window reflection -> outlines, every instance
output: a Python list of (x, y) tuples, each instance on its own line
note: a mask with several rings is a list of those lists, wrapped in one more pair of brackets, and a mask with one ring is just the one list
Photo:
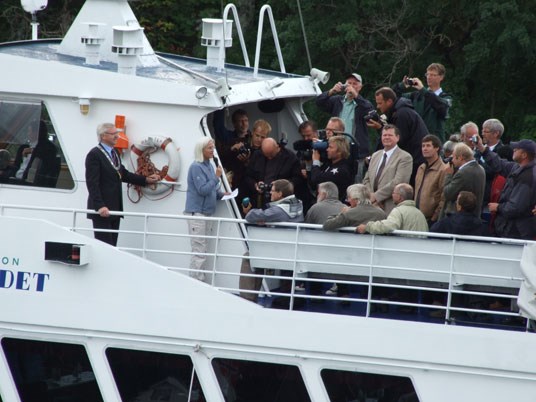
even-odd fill
[(252, 401), (261, 402), (300, 402), (311, 401), (298, 367), (294, 366), (270, 363), (227, 359), (213, 359), (212, 364), (226, 402)]
[(196, 375), (193, 369), (193, 364), (189, 356), (113, 348), (108, 348), (106, 353), (113, 375), (123, 402), (144, 402), (157, 401), (184, 402), (188, 401), (197, 402), (204, 402), (205, 398)]
[(400, 402), (420, 402), (410, 379), (406, 377), (376, 374), (324, 369), (320, 373), (331, 402), (365, 401)]
[(64, 154), (58, 139), (56, 131), (45, 106), (38, 102), (19, 102), (0, 100), (0, 183), (5, 183), (18, 185), (70, 189), (74, 188), (74, 181), (66, 163)]
[(1, 343), (7, 359), (8, 364), (22, 402), (46, 402), (51, 401), (74, 402), (99, 402), (103, 400), (87, 355), (83, 346), (78, 345), (8, 338), (4, 338)]

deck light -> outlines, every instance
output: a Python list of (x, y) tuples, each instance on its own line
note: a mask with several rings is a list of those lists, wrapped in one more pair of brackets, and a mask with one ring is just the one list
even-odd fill
[(80, 112), (82, 115), (88, 115), (90, 108), (90, 99), (86, 98), (79, 98), (79, 102)]
[(208, 92), (208, 91), (207, 87), (203, 86), (197, 86), (195, 94), (196, 98), (200, 100), (206, 97)]

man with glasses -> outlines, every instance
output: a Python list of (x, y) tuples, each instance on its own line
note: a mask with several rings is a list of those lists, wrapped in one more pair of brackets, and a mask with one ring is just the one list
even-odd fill
[[(398, 96), (409, 98), (411, 100), (416, 112), (422, 117), (430, 134), (437, 135), (443, 143), (445, 140), (445, 122), (448, 117), (448, 111), (452, 104), (452, 96), (441, 89), (441, 83), (445, 77), (446, 69), (441, 63), (432, 63), (427, 68), (425, 75), (427, 84), (427, 88), (425, 88), (422, 81), (417, 77), (412, 78), (405, 76), (402, 81), (393, 87)], [(402, 93), (412, 87), (414, 91), (407, 93)]]
[[(85, 162), (85, 175), (88, 194), (87, 209), (96, 210), (97, 214), (88, 214), (87, 218), (92, 220), (94, 229), (98, 229), (94, 233), (95, 238), (116, 247), (121, 215), (110, 215), (111, 211), (123, 211), (122, 188), (122, 182), (142, 186), (155, 183), (161, 179), (156, 173), (147, 177), (129, 172), (122, 164), (118, 154), (114, 148), (119, 137), (117, 128), (112, 123), (103, 123), (98, 126), (97, 133), (100, 143), (87, 154)], [(104, 233), (98, 230), (107, 230)]]

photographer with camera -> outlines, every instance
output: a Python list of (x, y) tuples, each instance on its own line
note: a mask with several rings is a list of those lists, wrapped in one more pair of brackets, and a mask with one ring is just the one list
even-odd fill
[[(448, 111), (452, 104), (452, 96), (441, 89), (441, 83), (445, 76), (446, 69), (441, 63), (432, 63), (427, 68), (425, 75), (428, 88), (425, 88), (421, 80), (417, 77), (412, 78), (405, 76), (401, 82), (392, 87), (398, 97), (402, 97), (410, 99), (417, 113), (421, 116), (424, 121), (429, 133), (438, 136), (443, 143), (445, 140), (445, 122), (448, 117)], [(412, 92), (402, 93), (409, 89), (415, 89)]]
[(245, 195), (249, 197), (254, 207), (260, 208), (270, 201), (270, 187), (272, 182), (279, 179), (285, 179), (291, 181), (295, 188), (299, 189), (303, 188), (304, 181), (301, 175), (299, 161), (294, 153), (279, 144), (272, 138), (267, 138), (262, 141), (261, 149), (254, 152), (247, 167), (246, 174), (244, 178), (244, 187)]
[(369, 134), (367, 125), (364, 118), (370, 111), (374, 109), (373, 105), (360, 94), (363, 84), (362, 76), (356, 73), (351, 73), (346, 78), (345, 83), (338, 82), (328, 91), (324, 92), (316, 98), (316, 102), (317, 106), (332, 116), (341, 118), (346, 128), (346, 132), (353, 136), (356, 140), (358, 151), (358, 157), (359, 165), (356, 179), (360, 182), (363, 176), (364, 160), (370, 153), (369, 144)]
[(328, 139), (328, 143), (327, 152), (328, 162), (322, 166), (320, 162), (320, 152), (315, 149), (312, 156), (313, 160), (313, 164), (309, 180), (309, 183), (312, 188), (316, 188), (321, 183), (331, 181), (338, 187), (340, 201), (344, 201), (347, 187), (353, 183), (353, 179), (351, 162), (348, 159), (350, 153), (348, 143), (344, 136), (336, 135)]
[[(387, 87), (383, 87), (376, 91), (375, 96), (378, 112), (386, 115), (388, 123), (396, 126), (400, 133), (398, 145), (401, 149), (409, 153), (413, 159), (413, 166), (411, 178), (409, 183), (413, 185), (415, 176), (418, 166), (424, 162), (424, 159), (421, 152), (421, 141), (428, 133), (426, 126), (420, 115), (414, 109), (410, 100), (403, 98), (398, 98), (393, 90)], [(382, 128), (382, 124), (374, 120), (369, 120), (366, 124), (370, 127), (378, 130)]]
[(245, 197), (246, 193), (244, 188), (243, 179), (245, 174), (246, 168), (250, 161), (253, 152), (260, 149), (263, 140), (268, 137), (271, 131), (271, 125), (266, 121), (261, 119), (254, 122), (252, 133), (248, 134), (244, 137), (235, 139), (233, 143), (222, 146), (221, 154), (222, 162), (225, 167), (228, 180), (232, 188), (239, 188), (239, 198)]

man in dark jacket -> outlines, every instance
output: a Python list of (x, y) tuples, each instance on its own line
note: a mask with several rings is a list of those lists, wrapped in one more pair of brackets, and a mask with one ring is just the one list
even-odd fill
[[(383, 87), (376, 91), (375, 97), (378, 111), (386, 115), (388, 123), (396, 126), (400, 132), (400, 139), (398, 145), (401, 149), (409, 153), (413, 159), (413, 169), (410, 183), (413, 184), (415, 176), (418, 166), (425, 162), (421, 150), (421, 146), (422, 140), (428, 133), (425, 123), (419, 115), (414, 109), (410, 100), (403, 98), (398, 98), (393, 90), (387, 87)], [(377, 129), (381, 129), (381, 123), (370, 119), (367, 126)]]
[[(359, 171), (358, 175), (361, 180), (363, 176), (362, 167), (364, 158), (370, 155), (369, 138), (368, 128), (364, 117), (373, 109), (373, 105), (360, 94), (362, 87), (362, 77), (356, 73), (347, 75), (345, 84), (338, 82), (328, 91), (324, 92), (316, 98), (316, 102), (317, 106), (328, 113), (333, 117), (338, 117), (342, 119), (346, 128), (345, 132), (352, 135), (356, 139), (358, 148)], [(344, 92), (344, 95), (339, 94)]]
[(536, 235), (536, 218), (532, 214), (532, 209), (536, 202), (536, 166), (535, 162), (536, 152), (536, 142), (526, 139), (516, 142), (512, 142), (510, 146), (514, 149), (513, 162), (506, 161), (483, 145), (481, 139), (478, 138), (477, 148), (480, 152), (489, 166), (496, 172), (506, 177), (506, 182), (498, 203), (489, 203), (488, 206), (491, 213), (496, 215), (494, 222), (494, 229), (496, 234), (501, 237), (515, 238), (532, 240)]
[[(160, 178), (157, 174), (146, 177), (129, 172), (123, 165), (114, 147), (119, 137), (116, 127), (110, 123), (105, 123), (98, 126), (97, 131), (99, 139), (99, 145), (90, 150), (86, 157), (85, 164), (85, 173), (88, 195), (87, 208), (97, 212), (97, 214), (88, 214), (88, 219), (92, 220), (94, 229), (113, 230), (118, 230), (121, 216), (115, 215), (110, 215), (110, 211), (123, 211), (122, 188), (122, 182), (143, 186), (157, 182)], [(94, 238), (115, 246), (117, 243), (118, 233), (95, 231)]]
[(290, 181), (293, 185), (295, 189), (302, 189), (305, 183), (301, 175), (300, 164), (295, 154), (289, 150), (281, 146), (272, 138), (267, 138), (262, 141), (261, 149), (254, 152), (249, 163), (244, 180), (245, 187), (253, 207), (257, 208), (261, 208), (270, 201), (270, 193), (271, 183), (278, 179), (285, 179)]
[(458, 195), (456, 202), (456, 208), (457, 212), (446, 217), (433, 224), (430, 229), (430, 232), (456, 234), (461, 235), (484, 236), (489, 236), (489, 231), (487, 227), (479, 217), (475, 216), (474, 212), (477, 207), (477, 198), (473, 193), (466, 191), (461, 191)]

